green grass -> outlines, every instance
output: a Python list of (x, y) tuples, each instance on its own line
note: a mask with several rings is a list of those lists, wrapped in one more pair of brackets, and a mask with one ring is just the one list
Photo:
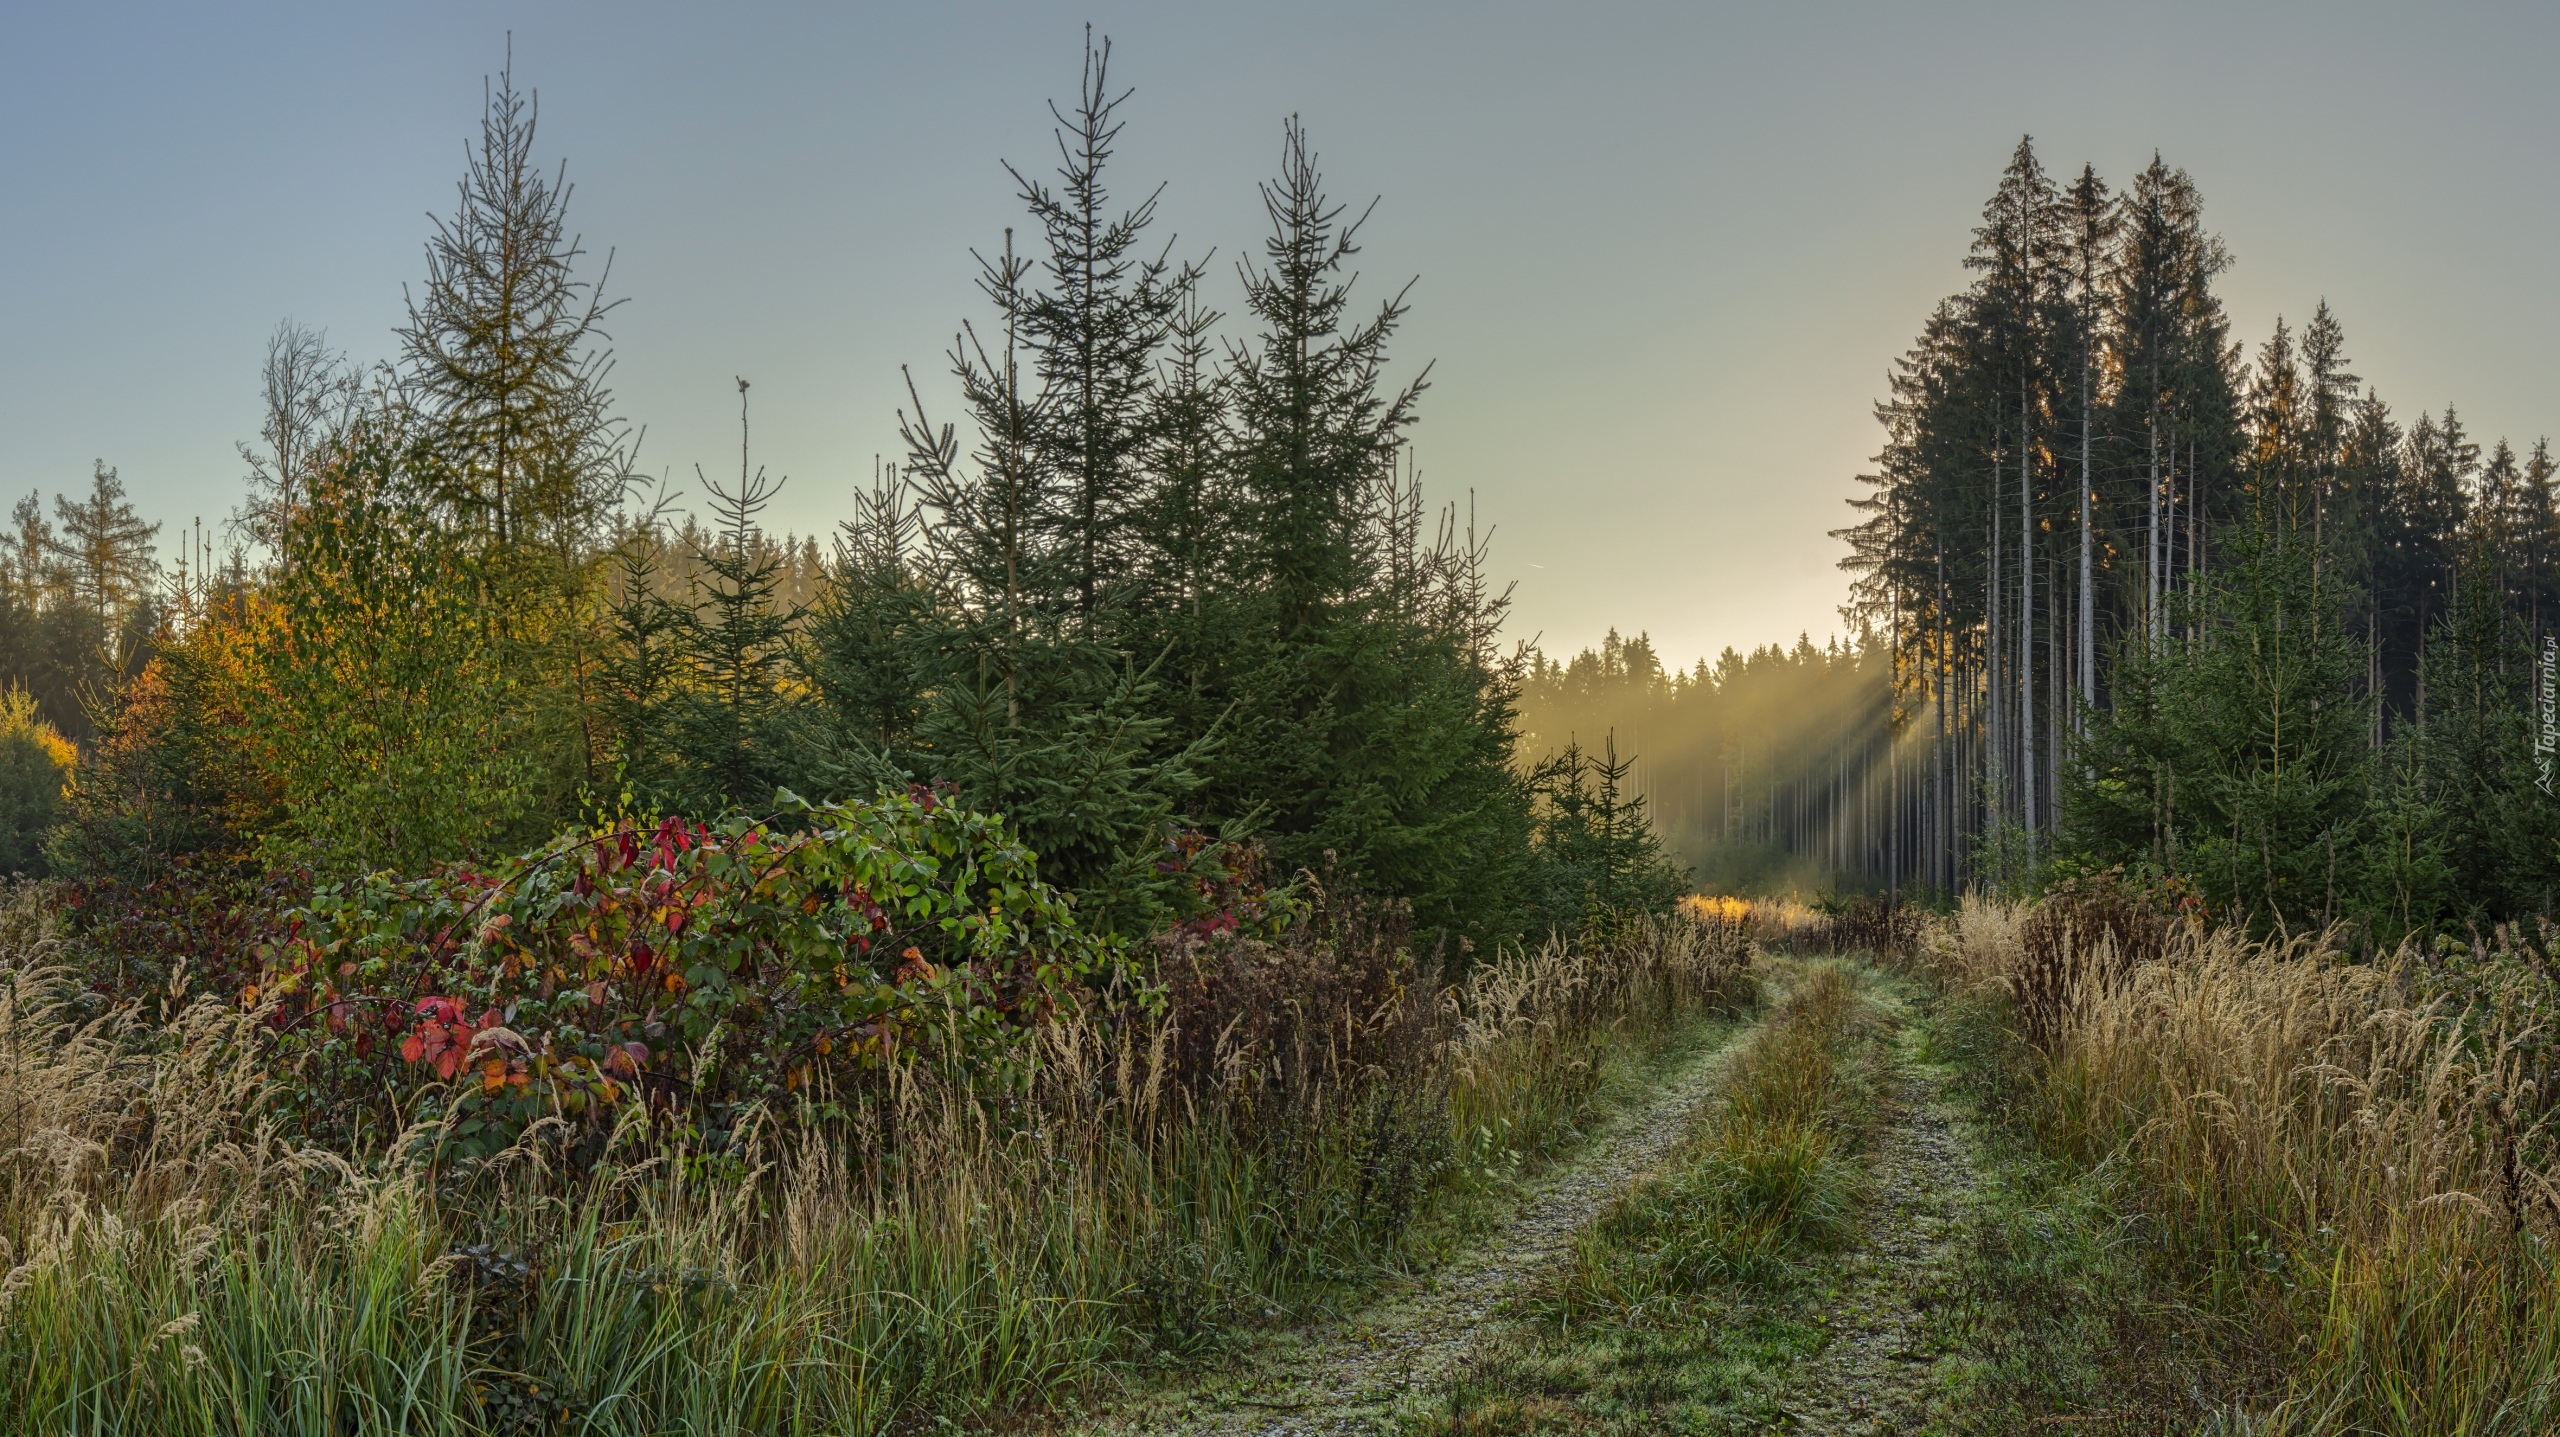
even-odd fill
[(1980, 1164), (1977, 1190), (1950, 1300), (1929, 1312), (1933, 1344), (1962, 1356), (1937, 1372), (1931, 1405), (1946, 1433), (2008, 1433), (2051, 1429), (2096, 1434), (2181, 1430), (2198, 1418), (2197, 1394), (2225, 1387), (2233, 1355), (2248, 1350), (2252, 1339), (2191, 1306), (2151, 1258), (2152, 1230), (2132, 1205), (2127, 1176), (2117, 1164), (2083, 1165), (2048, 1153), (2037, 1142), (2034, 1107), (2021, 1094), (2034, 1057), (2005, 1025), (2003, 1009), (1977, 995), (1949, 998), (1920, 993), (1915, 1057), (1945, 1075), (1944, 1089), (1969, 1118)]
[(1794, 1365), (1826, 1345), (1822, 1316), (1828, 1260), (1854, 1235), (1862, 1171), (1859, 1149), (1876, 1110), (1872, 1070), (1878, 1033), (1856, 975), (1836, 964), (1802, 966), (1777, 1010), (1732, 1059), (1721, 1094), (1659, 1175), (1618, 1201), (1578, 1237), (1571, 1259), (1512, 1326), (1482, 1347), (1418, 1430), (1436, 1434), (1697, 1431), (1756, 1431), (1787, 1420), (1781, 1396)]

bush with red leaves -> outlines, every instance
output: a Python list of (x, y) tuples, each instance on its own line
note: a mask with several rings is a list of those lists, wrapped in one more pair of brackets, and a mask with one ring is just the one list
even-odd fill
[(436, 1131), (463, 1156), (494, 1153), (545, 1116), (600, 1133), (624, 1104), (644, 1097), (715, 1145), (751, 1110), (785, 1107), (905, 1056), (944, 1065), (998, 1088), (1019, 1073), (1020, 1037), (1077, 986), (1118, 977), (1119, 949), (1077, 927), (1067, 899), (1036, 879), (1032, 857), (999, 819), (961, 809), (925, 788), (869, 801), (797, 808), (789, 828), (739, 817), (711, 826), (673, 818), (648, 828), (626, 822), (569, 837), (489, 871), (457, 867), (418, 880), (381, 876), (322, 889), (284, 917), (241, 1001), (271, 1007), (273, 1028), (295, 1071), (293, 1114), (312, 1135), (359, 1147), (425, 1115), (449, 1119)]

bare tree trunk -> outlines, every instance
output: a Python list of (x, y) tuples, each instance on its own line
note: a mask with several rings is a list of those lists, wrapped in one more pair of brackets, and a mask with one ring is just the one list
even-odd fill
[(2059, 776), (2064, 745), (2062, 716), (2066, 705), (2064, 677), (2065, 640), (2059, 603), (2060, 582), (2057, 563), (2049, 556), (2049, 588), (2053, 591), (2046, 608), (2048, 648), (2047, 680), (2046, 763), (2044, 792), (2047, 800), (2047, 832), (2059, 831)]
[(2150, 434), (2149, 493), (2146, 538), (2146, 596), (2144, 622), (2146, 641), (2156, 640), (2159, 633), (2161, 542), (2161, 483), (2158, 422), (2156, 409), (2149, 424)]
[(2021, 544), (2019, 552), (2020, 597), (2018, 638), (2019, 668), (2017, 677), (2020, 726), (2018, 744), (2021, 789), (2021, 820), (2026, 839), (2027, 855), (2032, 862), (2038, 825), (2036, 767), (2036, 733), (2033, 684), (2034, 680), (2032, 458), (2029, 424), (2030, 407), (2027, 386), (2022, 380), (2021, 401)]
[(1998, 591), (2003, 558), (2004, 525), (2000, 518), (2001, 466), (1995, 458), (1990, 515), (1991, 554), (1985, 575), (1985, 611), (1987, 627), (1986, 705), (1984, 711), (1987, 727), (1984, 763), (1986, 802), (1997, 812), (2005, 814), (2009, 801), (2009, 788), (2004, 765), (2007, 751), (2007, 726), (2003, 720), (2006, 699), (2005, 640), (2003, 620), (2003, 597)]
[(2076, 714), (2075, 733), (2085, 733), (2086, 716), (2095, 704), (2094, 611), (2092, 583), (2093, 515), (2090, 372), (2090, 357), (2084, 344), (2081, 389), (2080, 523), (2078, 616), (2078, 656), (2079, 706)]

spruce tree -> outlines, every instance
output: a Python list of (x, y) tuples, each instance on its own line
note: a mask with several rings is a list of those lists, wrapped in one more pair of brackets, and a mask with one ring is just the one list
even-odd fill
[(796, 616), (778, 602), (782, 564), (777, 554), (763, 542), (757, 518), (785, 482), (749, 465), (747, 380), (737, 380), (741, 403), (741, 470), (736, 486), (726, 487), (697, 474), (712, 499), (717, 539), (694, 555), (702, 572), (679, 638), (686, 681), (673, 702), (668, 720), (681, 798), (695, 812), (768, 805), (787, 772), (781, 687)]
[(1535, 767), (1528, 783), (1537, 803), (1532, 840), (1541, 859), (1542, 906), (1565, 931), (1601, 936), (1618, 923), (1649, 914), (1665, 914), (1690, 885), (1690, 872), (1664, 849), (1642, 794), (1631, 791), (1634, 757), (1620, 758), (1612, 730), (1598, 753), (1585, 752), (1574, 738)]
[(2560, 811), (2537, 789), (2529, 690), (2536, 670), (2499, 580), (2499, 558), (2492, 536), (2478, 532), (2465, 543), (2448, 610), (2437, 626), (2424, 656), (2427, 720), (2406, 735), (2433, 815), (2432, 830), (2444, 868), (2446, 912), (2408, 914), (2475, 928), (2549, 912), (2560, 895)]
[(2000, 606), (2007, 573), (1992, 575), (1992, 602), (2000, 620), (1993, 642), (2001, 678), (1991, 702), (2004, 718), (1992, 779), (1999, 802), (2015, 805), (2007, 816), (2024, 830), (2029, 858), (2045, 816), (2038, 802), (2039, 772), (2047, 763), (2037, 741), (2035, 553), (2038, 431), (2056, 369), (2053, 341), (2063, 310), (2064, 214), (2059, 194), (2043, 170), (2029, 138), (2022, 138), (1983, 215), (1967, 265), (1984, 273), (1973, 297), (1973, 306), (2001, 395), (2000, 448), (2014, 472), (2014, 507), (2003, 498), (1992, 507), (1993, 552), (2007, 548), (2016, 580), (2014, 613)]
[(626, 435), (610, 412), (605, 320), (617, 302), (604, 297), (611, 261), (592, 284), (575, 272), (585, 250), (566, 222), (571, 192), (562, 167), (546, 178), (533, 161), (539, 101), (513, 88), (511, 60), (485, 95), (480, 137), (469, 152), (453, 218), (436, 220), (423, 287), (408, 297), (408, 321), (399, 331), (410, 395), (426, 410), (448, 459), (437, 498), (497, 555), (546, 546), (556, 555), (576, 555), (620, 500), (629, 474)]
[(1392, 464), (1427, 382), (1428, 369), (1394, 391), (1384, 388), (1386, 347), (1406, 313), (1406, 289), (1390, 297), (1364, 322), (1350, 318), (1358, 233), (1375, 206), (1346, 223), (1344, 207), (1328, 198), (1303, 128), (1293, 116), (1285, 125), (1280, 173), (1260, 190), (1271, 228), (1261, 265), (1240, 265), (1248, 312), (1261, 326), (1257, 339), (1231, 353), (1230, 379), (1243, 501), (1255, 536), (1247, 559), (1276, 602), (1283, 638), (1311, 636), (1358, 587), (1358, 502), (1371, 483)]
[(2521, 611), (2534, 651), (2540, 653), (2541, 639), (2553, 622), (2555, 600), (2560, 600), (2560, 489), (2555, 489), (2555, 475), (2560, 469), (2551, 452), (2549, 439), (2538, 439), (2524, 464), (2519, 494), (2515, 556)]
[(1133, 92), (1109, 88), (1110, 41), (1095, 45), (1088, 27), (1082, 79), (1071, 110), (1051, 106), (1059, 158), (1056, 190), (1008, 166), (1024, 204), (1045, 238), (1044, 284), (1028, 297), (1022, 318), (1043, 393), (1035, 433), (1042, 464), (1055, 481), (1039, 521), (1051, 531), (1065, 601), (1088, 628), (1136, 562), (1134, 524), (1144, 501), (1144, 459), (1157, 359), (1194, 272), (1170, 270), (1164, 257), (1143, 254), (1140, 245), (1155, 215), (1157, 192), (1116, 216), (1111, 215), (1104, 171), (1124, 125), (1117, 112)]
[(2080, 725), (2097, 702), (2095, 559), (2097, 531), (2095, 477), (2097, 408), (2108, 339), (2107, 279), (2121, 222), (2113, 196), (2091, 166), (2087, 165), (2064, 197), (2066, 270), (2072, 345), (2077, 360), (2075, 421), (2078, 474), (2072, 513), (2077, 522), (2077, 579), (2074, 632), (2074, 672)]
[(117, 471), (100, 461), (94, 465), (91, 491), (79, 502), (57, 494), (54, 503), (58, 532), (34, 531), (51, 561), (59, 566), (71, 600), (97, 614), (112, 635), (148, 598), (159, 577), (153, 545), (160, 524), (141, 521), (126, 496)]
[(2225, 560), (2179, 608), (2195, 610), (2150, 644), (2128, 644), (2119, 665), (2124, 702), (2093, 729), (2088, 755), (2098, 777), (2075, 793), (2071, 821), (2075, 847), (2089, 862), (2143, 864), (2193, 882), (2215, 906), (2264, 930), (2316, 928), (2355, 913), (2369, 779), (2360, 647), (2336, 619), (2336, 599), (2315, 584), (2307, 535), (2293, 535), (2262, 510), (2259, 518), (2224, 534)]
[(2330, 513), (2339, 504), (2339, 463), (2360, 377), (2346, 370), (2344, 331), (2323, 297), (2303, 331), (2300, 348), (2303, 371), (2305, 444), (2310, 471), (2315, 559), (2325, 567), (2333, 564), (2335, 549)]
[(949, 631), (942, 607), (946, 599), (924, 564), (918, 536), (922, 521), (894, 465), (875, 477), (869, 492), (856, 494), (856, 516), (840, 525), (828, 582), (809, 613), (801, 652), (805, 678), (827, 722), (803, 725), (804, 741), (814, 749), (799, 760), (803, 783), (831, 796), (854, 796), (883, 782), (895, 782), (925, 766), (926, 758), (916, 752), (917, 726), (929, 708)]

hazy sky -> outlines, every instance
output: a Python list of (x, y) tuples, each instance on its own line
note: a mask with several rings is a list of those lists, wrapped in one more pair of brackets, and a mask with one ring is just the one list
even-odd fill
[(2245, 339), (2327, 297), (2345, 322), (2355, 367), (2403, 412), (2455, 402), (2484, 439), (2558, 430), (2560, 6), (2270, 5), (829, 5), (126, 6), (7, 3), (0, 21), (0, 495), (83, 487), (93, 456), (116, 465), (150, 518), (218, 517), (235, 505), (265, 334), (290, 314), (360, 359), (387, 357), (433, 211), (448, 211), (483, 92), (512, 28), (518, 81), (540, 91), (542, 155), (568, 160), (576, 228), (614, 259), (616, 387), (652, 470), (734, 463), (734, 374), (753, 380), (758, 459), (791, 478), (776, 519), (804, 531), (829, 526), (893, 440), (901, 362), (942, 400), (941, 351), (974, 302), (970, 248), (995, 245), (1017, 212), (999, 163), (1051, 157), (1045, 100), (1073, 89), (1085, 19), (1116, 40), (1115, 77), (1138, 88), (1115, 177), (1124, 195), (1164, 181), (1161, 225), (1188, 255), (1216, 248), (1221, 292), (1262, 230), (1253, 184), (1274, 166), (1284, 115), (1303, 115), (1338, 197), (1379, 203), (1361, 265), (1371, 299), (1417, 275), (1402, 372), (1437, 362), (1416, 441), (1426, 484), (1497, 526), (1496, 569), (1519, 582), (1515, 629), (1556, 651), (1642, 627), (1673, 660), (1837, 626), (1836, 528), (1877, 439), (1869, 408), (1935, 299), (1961, 285), (1968, 230), (2021, 131), (2059, 172), (2088, 159), (2119, 184), (2156, 149), (2192, 173), (2238, 262), (2223, 290)]

